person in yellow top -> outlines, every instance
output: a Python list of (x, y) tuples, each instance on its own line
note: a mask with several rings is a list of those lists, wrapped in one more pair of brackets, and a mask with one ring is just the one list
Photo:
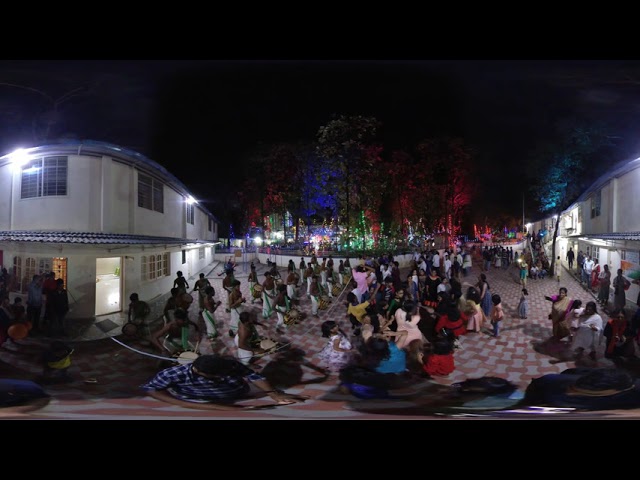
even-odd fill
[(368, 315), (367, 309), (371, 303), (369, 301), (365, 301), (361, 303), (358, 303), (358, 297), (352, 292), (347, 293), (347, 313), (346, 315), (349, 319), (354, 330), (359, 328), (365, 315)]
[(47, 381), (54, 382), (67, 382), (73, 380), (71, 376), (69, 375), (68, 370), (71, 365), (71, 355), (74, 350), (63, 342), (55, 341), (45, 353), (43, 358), (44, 362), (43, 376)]

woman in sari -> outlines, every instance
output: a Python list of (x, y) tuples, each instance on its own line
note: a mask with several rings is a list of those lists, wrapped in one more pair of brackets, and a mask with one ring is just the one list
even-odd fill
[(565, 287), (560, 287), (558, 295), (549, 296), (545, 296), (546, 299), (552, 302), (552, 308), (548, 318), (552, 320), (552, 338), (557, 341), (569, 336), (570, 332), (570, 317), (569, 313), (571, 310), (573, 302), (567, 295), (568, 291)]

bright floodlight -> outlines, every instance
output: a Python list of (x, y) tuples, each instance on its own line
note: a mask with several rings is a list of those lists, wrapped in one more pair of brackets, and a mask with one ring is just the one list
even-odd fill
[(191, 205), (192, 204), (197, 203), (197, 202), (190, 194), (186, 200), (187, 203)]
[(12, 152), (9, 156), (10, 161), (15, 165), (20, 167), (25, 164), (29, 161), (30, 157), (29, 153), (24, 149), (17, 149), (16, 151)]
[(254, 241), (256, 245), (261, 245), (262, 243), (262, 238), (260, 237), (256, 237), (255, 236)]

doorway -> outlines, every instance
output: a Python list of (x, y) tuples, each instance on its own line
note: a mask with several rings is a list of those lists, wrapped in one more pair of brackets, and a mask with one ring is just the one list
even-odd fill
[(122, 270), (122, 257), (111, 257), (107, 258), (96, 258), (96, 268), (95, 315), (98, 316), (113, 313), (120, 312), (122, 309), (121, 274)]
[(63, 257), (54, 257), (53, 259), (52, 270), (55, 274), (55, 279), (63, 279), (64, 283), (64, 288), (68, 290), (67, 275), (67, 258)]

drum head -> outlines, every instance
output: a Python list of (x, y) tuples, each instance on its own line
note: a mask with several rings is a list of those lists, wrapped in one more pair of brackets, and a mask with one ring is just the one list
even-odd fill
[(184, 352), (183, 352), (178, 356), (177, 361), (180, 364), (188, 364), (193, 362), (199, 356), (196, 352), (186, 351)]
[(288, 313), (291, 319), (296, 319), (300, 317), (300, 313), (299, 311), (295, 309), (291, 309)]
[(125, 336), (129, 337), (133, 337), (137, 336), (138, 328), (134, 323), (128, 322), (122, 328), (122, 332)]
[(262, 339), (260, 343), (260, 348), (266, 351), (267, 351), (276, 347), (278, 345), (273, 340), (269, 339)]

